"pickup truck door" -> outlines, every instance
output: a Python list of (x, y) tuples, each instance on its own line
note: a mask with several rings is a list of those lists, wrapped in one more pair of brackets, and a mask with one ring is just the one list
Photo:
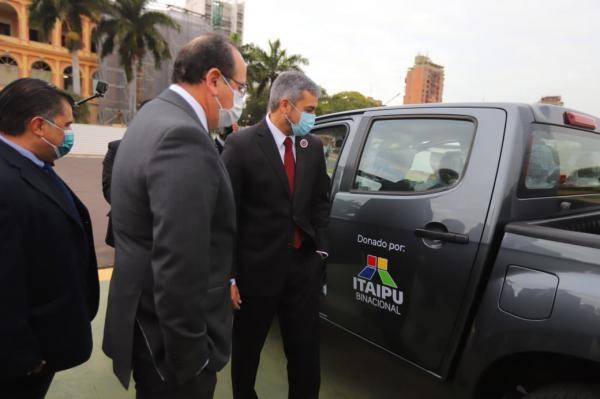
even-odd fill
[(507, 114), (501, 109), (436, 107), (366, 112), (345, 146), (342, 156), (345, 162), (339, 164), (335, 174), (342, 174), (339, 187), (334, 186), (330, 224), (331, 255), (327, 268), (327, 290), (324, 312), (328, 320), (438, 376), (444, 376), (450, 366), (453, 344), (465, 326), (457, 323), (468, 310), (468, 305), (463, 300), (486, 220), (500, 156)]

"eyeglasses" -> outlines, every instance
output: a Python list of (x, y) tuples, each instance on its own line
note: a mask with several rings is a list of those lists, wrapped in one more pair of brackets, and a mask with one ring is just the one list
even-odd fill
[(224, 77), (224, 78), (227, 83), (227, 80), (233, 81), (238, 86), (238, 90), (242, 96), (245, 96), (247, 93), (248, 89), (248, 85), (247, 83), (243, 83), (238, 81), (233, 78), (228, 78)]

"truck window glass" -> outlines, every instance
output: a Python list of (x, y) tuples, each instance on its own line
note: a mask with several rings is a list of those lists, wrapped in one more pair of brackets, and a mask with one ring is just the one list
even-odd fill
[(524, 179), (524, 187), (528, 194), (533, 195), (555, 196), (581, 194), (595, 194), (600, 193), (600, 136), (595, 133), (557, 127), (536, 126), (532, 131), (526, 156)]
[(323, 148), (325, 155), (327, 170), (327, 172), (330, 178), (333, 176), (348, 129), (347, 125), (337, 125), (333, 126), (329, 126), (313, 130), (312, 133), (320, 137), (323, 144)]
[(398, 119), (394, 120), (379, 120), (372, 123), (353, 185), (354, 190), (374, 192), (426, 192), (436, 190), (444, 190), (457, 184), (463, 176), (475, 130), (475, 123), (469, 120), (431, 119)]

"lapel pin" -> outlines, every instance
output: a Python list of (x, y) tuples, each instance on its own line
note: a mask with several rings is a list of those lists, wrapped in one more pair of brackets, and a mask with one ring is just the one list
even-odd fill
[(300, 140), (300, 146), (302, 149), (306, 149), (308, 146), (308, 140), (303, 138), (303, 139)]

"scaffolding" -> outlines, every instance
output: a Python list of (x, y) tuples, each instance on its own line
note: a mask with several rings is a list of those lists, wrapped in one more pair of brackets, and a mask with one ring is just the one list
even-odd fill
[[(154, 61), (150, 54), (147, 54), (143, 61), (143, 68), (141, 98), (137, 100), (140, 102), (154, 98), (170, 85), (175, 57), (182, 47), (192, 39), (204, 33), (211, 32), (212, 28), (210, 19), (198, 13), (176, 6), (168, 5), (163, 11), (181, 26), (180, 31), (169, 28), (157, 27), (170, 47), (171, 59), (162, 62), (159, 69), (155, 69)], [(110, 86), (105, 98), (100, 102), (99, 113), (99, 123), (104, 124), (126, 124), (133, 118), (134, 108), (132, 90), (136, 90), (134, 84), (127, 84), (125, 72), (119, 62), (118, 55), (115, 53), (106, 57), (102, 61), (96, 78), (107, 81)]]

